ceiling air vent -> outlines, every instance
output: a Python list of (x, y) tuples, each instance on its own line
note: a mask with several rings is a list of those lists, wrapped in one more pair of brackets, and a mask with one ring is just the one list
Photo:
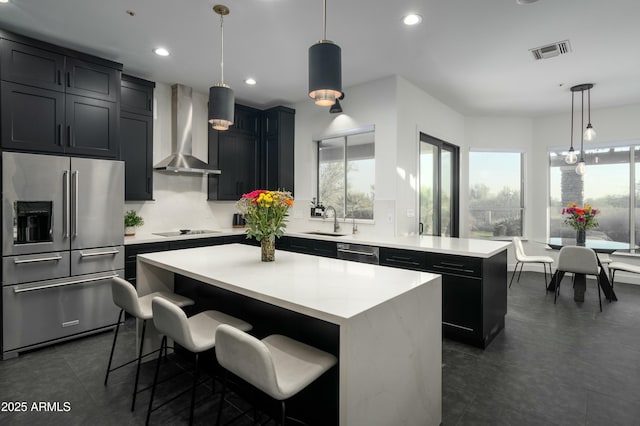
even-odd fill
[(571, 52), (571, 47), (568, 39), (563, 41), (531, 49), (530, 50), (532, 53), (535, 60), (547, 59), (553, 57)]

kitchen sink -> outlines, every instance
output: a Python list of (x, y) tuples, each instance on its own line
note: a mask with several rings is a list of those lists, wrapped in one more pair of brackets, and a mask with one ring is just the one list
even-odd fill
[(301, 232), (304, 234), (314, 235), (325, 236), (331, 236), (336, 237), (345, 236), (349, 234), (341, 233), (330, 232), (314, 231), (310, 231), (308, 232)]
[(196, 230), (186, 229), (182, 229), (178, 231), (176, 231), (153, 233), (155, 235), (167, 237), (177, 236), (184, 235), (192, 235), (213, 234), (218, 233), (221, 231), (207, 230)]

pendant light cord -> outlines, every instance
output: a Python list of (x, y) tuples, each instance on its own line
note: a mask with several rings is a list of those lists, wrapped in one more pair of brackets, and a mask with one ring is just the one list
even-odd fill
[(221, 66), (221, 82), (224, 86), (224, 38), (223, 19), (223, 15), (220, 15), (221, 40), (221, 58), (220, 62)]
[(325, 40), (327, 39), (326, 32), (326, 25), (327, 7), (327, 2), (328, 1), (324, 0), (323, 5), (324, 3), (323, 10), (323, 40)]
[(571, 143), (571, 150), (573, 150), (573, 143), (574, 123), (574, 94), (575, 94), (572, 90), (572, 99), (571, 118), (571, 139), (570, 137)]
[[(581, 101), (582, 105), (581, 112), (581, 129), (584, 128), (584, 90), (582, 90), (581, 93)], [(583, 146), (584, 138), (584, 134), (581, 130), (581, 142), (580, 161), (584, 163), (584, 151)]]

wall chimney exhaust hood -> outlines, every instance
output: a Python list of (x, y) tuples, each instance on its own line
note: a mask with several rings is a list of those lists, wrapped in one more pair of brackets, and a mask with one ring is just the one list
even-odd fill
[(154, 166), (154, 170), (165, 172), (205, 174), (221, 174), (221, 170), (216, 170), (208, 164), (197, 158), (192, 155), (192, 133), (193, 119), (192, 88), (179, 84), (172, 85), (172, 154)]

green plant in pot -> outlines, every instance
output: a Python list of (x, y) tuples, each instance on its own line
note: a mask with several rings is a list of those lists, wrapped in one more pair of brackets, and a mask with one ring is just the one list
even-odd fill
[(142, 226), (144, 222), (143, 218), (137, 214), (135, 210), (130, 210), (125, 213), (124, 218), (125, 236), (134, 236), (135, 234), (136, 228)]

